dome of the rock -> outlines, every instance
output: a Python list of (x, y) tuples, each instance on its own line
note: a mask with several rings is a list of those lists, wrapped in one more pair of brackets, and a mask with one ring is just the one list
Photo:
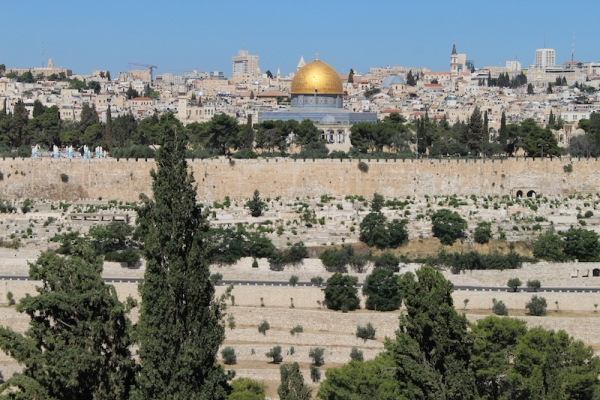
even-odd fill
[(303, 66), (296, 74), (293, 79), (290, 92), (292, 95), (297, 94), (316, 94), (343, 95), (343, 88), (341, 79), (338, 73), (329, 65), (317, 59)]

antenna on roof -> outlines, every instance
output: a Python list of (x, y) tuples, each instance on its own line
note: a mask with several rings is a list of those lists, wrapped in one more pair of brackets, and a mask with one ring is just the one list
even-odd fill
[(42, 41), (42, 48), (41, 55), (42, 57), (41, 68), (44, 68), (44, 41)]
[(572, 50), (571, 55), (571, 62), (574, 62), (575, 43), (575, 35), (573, 34)]

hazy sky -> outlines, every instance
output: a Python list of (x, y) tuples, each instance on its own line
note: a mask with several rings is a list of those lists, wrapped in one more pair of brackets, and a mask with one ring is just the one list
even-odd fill
[(371, 67), (391, 66), (424, 67), (439, 71), (449, 71), (449, 57), (454, 41), (459, 52), (474, 60), (476, 66), (501, 65), (517, 56), (525, 67), (533, 62), (535, 49), (545, 46), (556, 49), (558, 63), (570, 60), (572, 41), (575, 34), (575, 59), (581, 61), (600, 61), (600, 2), (596, 0), (584, 1), (530, 0), (494, 2), (489, 0), (473, 1), (423, 0), (407, 1), (259, 0), (168, 1), (152, 0), (57, 1), (32, 0), (28, 1), (3, 1), (0, 7), (2, 17), (2, 35), (0, 39), (0, 64), (22, 68), (42, 66), (42, 40), (45, 45), (45, 61), (52, 57), (56, 66), (62, 66), (80, 74), (91, 74), (92, 69), (109, 69), (113, 77), (119, 72), (128, 70), (128, 61), (158, 65), (157, 74), (168, 72), (180, 74), (185, 70), (224, 71), (227, 77), (231, 75), (231, 57), (243, 48), (260, 57), (261, 70), (281, 71), (284, 75), (294, 70), (302, 54), (309, 63), (319, 51), (319, 57), (341, 73), (354, 69), (364, 74)]

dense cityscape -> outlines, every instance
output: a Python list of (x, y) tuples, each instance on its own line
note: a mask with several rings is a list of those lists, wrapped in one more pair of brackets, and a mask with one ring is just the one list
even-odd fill
[(97, 70), (82, 75), (49, 59), (39, 67), (16, 67), (0, 64), (0, 282), (0, 399), (231, 399), (235, 400), (484, 399), (600, 399), (600, 323), (600, 175), (600, 62), (577, 61), (574, 52), (561, 65), (553, 48), (531, 49), (531, 63), (515, 59), (498, 66), (481, 66), (456, 43), (448, 43), (446, 72), (420, 67), (385, 66), (339, 73), (325, 54), (299, 55), (295, 71), (260, 68), (260, 57), (243, 48), (231, 57), (231, 71), (161, 71), (160, 61), (130, 62), (126, 71)]

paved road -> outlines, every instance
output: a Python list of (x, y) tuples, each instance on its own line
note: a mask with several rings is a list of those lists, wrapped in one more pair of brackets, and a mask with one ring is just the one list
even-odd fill
[[(262, 281), (250, 280), (221, 280), (216, 285), (223, 286), (232, 284), (236, 285), (253, 286), (292, 286), (288, 281), (272, 281), (266, 280)], [(600, 293), (600, 287), (543, 287), (537, 292), (590, 293)], [(454, 289), (458, 291), (480, 291), (503, 292), (513, 292), (511, 288), (503, 287), (479, 286), (467, 286), (455, 285)], [(137, 283), (143, 280), (140, 278), (103, 278), (106, 283)], [(27, 281), (32, 279), (27, 276), (0, 276), (0, 280), (8, 280)], [(299, 282), (295, 285), (301, 287), (312, 286), (318, 286), (310, 282)], [(535, 292), (531, 289), (524, 288), (516, 290), (518, 292)], [(364, 283), (359, 283), (356, 287), (362, 287)], [(322, 286), (326, 285), (324, 282)]]

